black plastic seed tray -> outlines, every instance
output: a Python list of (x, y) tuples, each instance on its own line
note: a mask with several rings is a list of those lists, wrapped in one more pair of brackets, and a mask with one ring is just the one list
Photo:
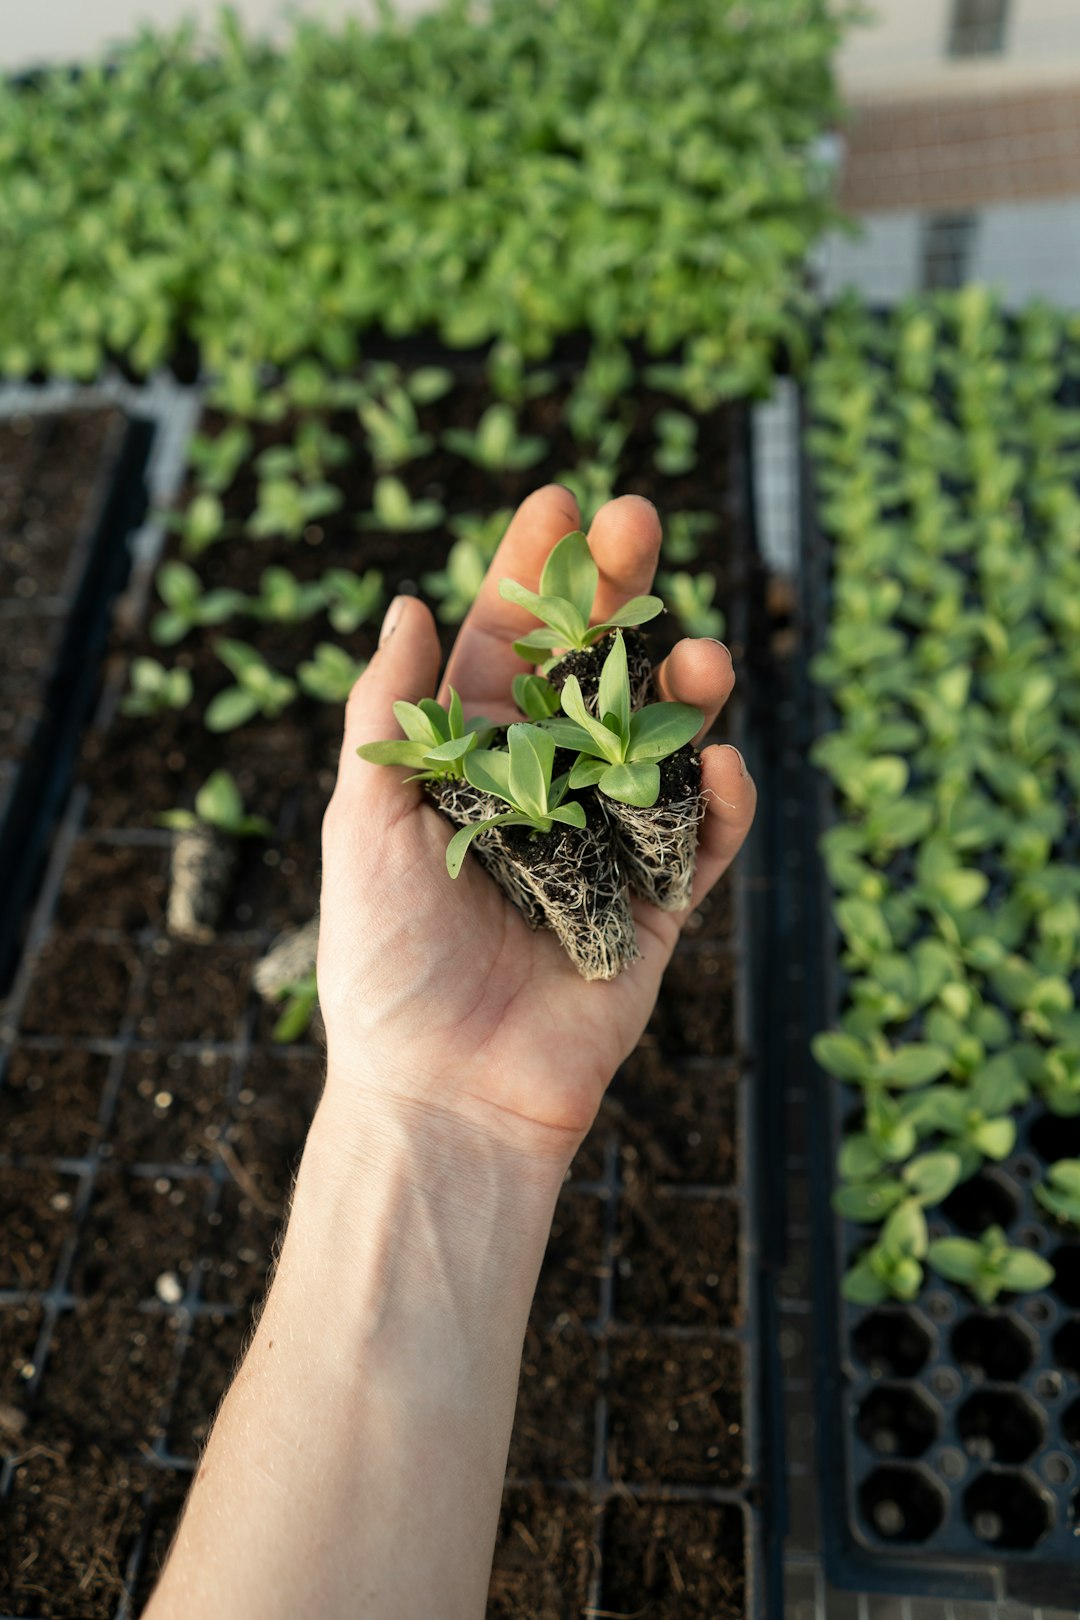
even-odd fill
[[(6, 697), (17, 705), (14, 731), (0, 754), (0, 993), (10, 977), (29, 899), (38, 875), (42, 855), (70, 774), (76, 740), (94, 701), (95, 681), (87, 672), (95, 670), (104, 646), (110, 602), (126, 576), (129, 559), (127, 540), (146, 509), (144, 472), (153, 432), (151, 423), (126, 418), (112, 408), (94, 486), (86, 500), (81, 528), (74, 534), (59, 589), (44, 599), (0, 599), (0, 645), (6, 644), (14, 661), (19, 630), (30, 612), (40, 622), (47, 644), (31, 701), (27, 701), (28, 679), (7, 681), (0, 679), (0, 710)], [(42, 414), (23, 418), (37, 459), (49, 458), (57, 416)]]
[[(969, 1292), (929, 1273), (916, 1302), (868, 1307), (846, 1303), (839, 1294), (841, 1277), (867, 1240), (868, 1229), (837, 1217), (831, 1207), (836, 1160), (845, 1121), (861, 1103), (858, 1090), (822, 1072), (807, 1054), (807, 1082), (821, 1102), (810, 1110), (813, 1175), (810, 1192), (817, 1302), (815, 1350), (823, 1540), (828, 1577), (839, 1588), (1080, 1608), (1080, 1242), (1048, 1219), (1032, 1191), (1048, 1161), (1080, 1151), (1080, 1120), (1062, 1120), (1034, 1103), (1018, 1119), (1017, 1148), (1008, 1159), (960, 1185), (928, 1219), (931, 1237), (975, 1234), (997, 1222), (1012, 1243), (1032, 1247), (1059, 1267), (1052, 1290), (1024, 1296), (1004, 1295), (991, 1307), (980, 1307)], [(807, 763), (804, 837), (806, 1006), (810, 1031), (833, 1027), (843, 1002), (842, 942), (831, 914), (831, 890), (816, 846), (835, 816), (831, 784)], [(808, 663), (822, 645), (830, 614), (831, 547), (817, 524), (812, 467), (801, 451), (802, 753), (834, 723), (827, 695), (809, 677)]]
[[(668, 1208), (724, 1209), (737, 1227), (738, 1294), (729, 1327), (682, 1325), (665, 1315), (637, 1323), (622, 1308), (627, 1280), (626, 1227), (643, 1181), (632, 1150), (652, 1120), (644, 1110), (634, 1129), (628, 1077), (615, 1080), (612, 1111), (605, 1113), (567, 1194), (599, 1212), (596, 1307), (576, 1324), (596, 1362), (587, 1425), (589, 1467), (511, 1475), (508, 1489), (578, 1498), (595, 1526), (600, 1558), (587, 1594), (587, 1613), (612, 1611), (620, 1543), (635, 1515), (695, 1514), (738, 1551), (747, 1620), (775, 1620), (781, 1612), (782, 1452), (772, 1391), (772, 1273), (779, 1263), (780, 1230), (766, 1183), (776, 1119), (764, 1082), (771, 1016), (756, 988), (771, 983), (771, 921), (775, 892), (764, 819), (732, 871), (732, 928), (719, 945), (689, 933), (679, 950), (684, 973), (719, 953), (735, 955), (734, 1051), (672, 1060), (714, 1092), (731, 1087), (735, 1149), (729, 1172), (708, 1171), (699, 1179), (648, 1168), (646, 1196)], [(25, 1402), (32, 1419), (49, 1400), (50, 1378), (86, 1292), (87, 1233), (102, 1187), (117, 1173), (114, 1144), (135, 1061), (221, 1065), (220, 1119), (229, 1119), (268, 1062), (258, 1009), (250, 995), (232, 1023), (213, 1039), (161, 1041), (141, 1025), (157, 953), (167, 943), (160, 921), (125, 934), (93, 928), (81, 936), (89, 949), (135, 945), (138, 956), (121, 1015), (107, 1033), (78, 1038), (29, 1030), (24, 1016), (39, 954), (48, 949), (66, 876), (80, 844), (115, 845), (163, 874), (171, 838), (166, 832), (95, 827), (84, 787), (68, 800), (24, 957), (0, 1030), (0, 1102), (10, 1062), (16, 1054), (81, 1055), (103, 1065), (102, 1090), (90, 1146), (69, 1155), (17, 1160), (0, 1145), (0, 1178), (24, 1170), (62, 1178), (71, 1191), (67, 1227), (46, 1287), (0, 1291), (0, 1308), (40, 1310), (41, 1318), (26, 1376)], [(151, 1284), (128, 1310), (162, 1357), (150, 1408), (121, 1414), (137, 1445), (108, 1441), (108, 1455), (140, 1460), (138, 1482), (128, 1481), (122, 1591), (116, 1599), (115, 1620), (130, 1620), (147, 1596), (193, 1466), (195, 1447), (183, 1440), (186, 1392), (204, 1375), (213, 1347), (227, 1359), (239, 1350), (248, 1320), (240, 1287), (205, 1259), (214, 1222), (230, 1236), (232, 1258), (246, 1264), (229, 1212), (243, 1193), (225, 1139), (210, 1162), (150, 1159), (125, 1164), (124, 1174), (189, 1202), (200, 1233), (165, 1296)], [(710, 1391), (695, 1358), (739, 1358), (744, 1402), (730, 1434), (741, 1462), (725, 1484), (696, 1483), (693, 1471), (641, 1478), (612, 1461), (618, 1423), (616, 1367), (638, 1347), (650, 1359), (654, 1350), (691, 1370), (676, 1396), (708, 1406)], [(761, 572), (752, 537), (748, 413), (736, 409), (724, 541), (734, 553), (729, 638), (740, 669), (760, 636)], [(734, 700), (724, 734), (742, 749), (759, 784), (771, 769), (757, 710), (768, 705), (761, 691), (750, 709), (741, 694)], [(111, 666), (96, 727), (106, 736), (127, 671)], [(272, 934), (251, 928), (222, 938), (244, 956), (243, 975)], [(18, 1460), (11, 1455), (0, 1473), (0, 1516), (18, 1491)], [(544, 1428), (556, 1437), (562, 1424), (557, 1393), (544, 1408)], [(298, 1046), (290, 1059), (321, 1075), (321, 1053)], [(278, 833), (291, 836), (290, 809), (285, 805)], [(254, 1209), (265, 1230), (281, 1217)], [(552, 1315), (533, 1319), (540, 1331), (552, 1330)], [(734, 1257), (721, 1253), (717, 1270)]]

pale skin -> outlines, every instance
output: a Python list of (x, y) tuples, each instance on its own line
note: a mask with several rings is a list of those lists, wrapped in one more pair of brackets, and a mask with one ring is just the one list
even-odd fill
[[(439, 683), (439, 642), (429, 610), (411, 597), (390, 604), (379, 650), (349, 697), (338, 780), (324, 823), (318, 982), (328, 1044), (328, 1079), (303, 1155), (277, 1271), (254, 1339), (218, 1416), (147, 1620), (294, 1620), (398, 1620), (405, 1615), (474, 1620), (483, 1617), (527, 1318), (560, 1186), (616, 1069), (640, 1037), (686, 914), (666, 915), (634, 902), (642, 958), (613, 983), (582, 982), (547, 931), (532, 932), (471, 857), (452, 884), (443, 861), (451, 830), (402, 771), (358, 760), (357, 745), (399, 735), (391, 704), (458, 689), (468, 712), (507, 721), (510, 679), (526, 667), (510, 645), (536, 621), (498, 596), (497, 580), (507, 575), (536, 590), (546, 554), (581, 518), (572, 494), (553, 484), (538, 490), (518, 508)], [(601, 578), (595, 622), (652, 585), (662, 531), (652, 504), (628, 495), (605, 504), (588, 533)], [(736, 856), (754, 817), (755, 789), (736, 750), (714, 745), (701, 753), (708, 807), (699, 838), (695, 906)], [(735, 684), (729, 651), (717, 642), (681, 641), (657, 674), (662, 697), (699, 706), (709, 726)]]

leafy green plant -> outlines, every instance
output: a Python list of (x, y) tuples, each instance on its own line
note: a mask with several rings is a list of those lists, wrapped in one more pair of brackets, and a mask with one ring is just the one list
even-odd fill
[(878, 1239), (852, 1266), (843, 1279), (842, 1290), (844, 1297), (852, 1303), (868, 1305), (879, 1304), (892, 1297), (907, 1302), (917, 1297), (923, 1278), (923, 1261), (927, 1256), (929, 1241), (926, 1221), (921, 1202), (910, 1196), (895, 1206), (888, 1215)]
[(349, 570), (329, 569), (322, 578), (322, 591), (328, 606), (328, 615), (332, 627), (341, 634), (350, 634), (373, 618), (381, 608), (384, 598), (384, 584), (381, 570), (371, 568), (361, 575)]
[(313, 972), (300, 979), (282, 986), (278, 992), (277, 999), (286, 1003), (272, 1030), (272, 1041), (281, 1044), (291, 1044), (303, 1038), (310, 1028), (318, 1003), (316, 976)]
[(668, 476), (674, 477), (683, 475), (693, 470), (697, 462), (697, 446), (698, 428), (696, 420), (684, 412), (672, 409), (659, 411), (654, 420), (657, 437), (657, 444), (654, 454), (654, 462), (658, 470)]
[(297, 680), (301, 690), (308, 696), (322, 702), (337, 704), (344, 703), (357, 680), (366, 666), (366, 662), (353, 659), (345, 649), (333, 643), (319, 643), (316, 648), (313, 659), (301, 663), (297, 670)]
[(519, 435), (516, 416), (512, 407), (505, 403), (496, 403), (486, 409), (475, 430), (449, 429), (442, 434), (442, 442), (447, 449), (491, 473), (522, 470), (534, 465), (543, 457), (547, 448), (546, 440), (536, 436)]
[(423, 587), (438, 603), (438, 617), (445, 623), (460, 623), (475, 599), (490, 563), (512, 516), (510, 509), (499, 509), (487, 517), (460, 515), (449, 520), (449, 525), (458, 537), (448, 553), (445, 568), (425, 574), (422, 580)]
[(669, 513), (665, 520), (661, 555), (664, 561), (674, 564), (685, 564), (694, 562), (699, 555), (701, 538), (713, 532), (716, 526), (716, 519), (713, 513), (705, 511), (683, 511)]
[(570, 675), (561, 690), (561, 702), (567, 721), (552, 720), (546, 728), (559, 746), (578, 754), (569, 776), (570, 788), (577, 790), (593, 786), (608, 797), (625, 804), (648, 808), (656, 803), (661, 783), (659, 762), (690, 742), (704, 721), (698, 709), (679, 703), (651, 704), (632, 713), (626, 649), (621, 632), (617, 631), (600, 673), (598, 712), (604, 718), (594, 719), (586, 707), (577, 678)]
[(959, 1155), (948, 1151), (937, 1151), (916, 1156), (903, 1166), (898, 1176), (883, 1176), (875, 1171), (865, 1179), (856, 1177), (837, 1189), (833, 1196), (833, 1207), (843, 1218), (857, 1223), (880, 1222), (901, 1202), (911, 1198), (921, 1206), (935, 1205), (945, 1199), (961, 1179), (962, 1167)]
[(929, 1265), (943, 1277), (967, 1287), (981, 1305), (991, 1305), (1001, 1292), (1033, 1292), (1044, 1288), (1054, 1279), (1053, 1267), (1044, 1259), (1030, 1250), (1010, 1246), (1001, 1226), (991, 1226), (976, 1240), (960, 1237), (941, 1238), (930, 1243), (927, 1256)]
[(163, 520), (168, 527), (179, 535), (184, 554), (195, 558), (211, 546), (225, 538), (228, 532), (228, 525), (220, 496), (209, 490), (199, 490), (180, 512), (163, 514)]
[(235, 678), (235, 683), (212, 698), (205, 712), (204, 723), (209, 730), (219, 732), (236, 729), (258, 715), (274, 720), (296, 697), (296, 683), (274, 671), (255, 648), (238, 640), (220, 639), (215, 644), (215, 652)]
[(432, 435), (421, 432), (415, 405), (407, 389), (396, 385), (388, 388), (381, 399), (370, 397), (359, 402), (358, 411), (375, 467), (381, 472), (393, 471), (428, 453), (434, 445)]
[(712, 605), (716, 590), (716, 580), (710, 575), (678, 571), (658, 574), (657, 583), (667, 599), (671, 609), (688, 635), (715, 639), (721, 637), (725, 628), (725, 614)]
[(493, 727), (481, 717), (465, 720), (460, 695), (451, 687), (449, 707), (445, 708), (435, 700), (423, 698), (418, 705), (400, 700), (393, 705), (394, 715), (405, 734), (405, 740), (380, 741), (362, 745), (357, 750), (360, 757), (371, 763), (411, 767), (415, 774), (410, 780), (439, 781), (465, 779), (464, 760), (475, 750), (484, 748), (492, 735)]
[(466, 753), (463, 762), (465, 776), (472, 786), (508, 804), (509, 810), (461, 828), (451, 840), (446, 853), (447, 871), (456, 879), (471, 841), (483, 830), (498, 826), (522, 826), (540, 834), (549, 834), (556, 824), (579, 828), (587, 826), (584, 809), (578, 802), (565, 802), (570, 773), (552, 779), (556, 744), (545, 730), (523, 722), (507, 728), (507, 751), (479, 749)]
[(1049, 1166), (1044, 1181), (1035, 1186), (1035, 1194), (1041, 1204), (1061, 1221), (1080, 1226), (1080, 1159), (1061, 1159)]
[(259, 481), (256, 507), (245, 526), (245, 533), (255, 539), (278, 537), (295, 541), (301, 539), (309, 525), (339, 510), (344, 502), (342, 492), (335, 486), (323, 481), (304, 483), (288, 476), (271, 476)]
[(200, 489), (220, 495), (229, 489), (243, 463), (251, 451), (254, 441), (250, 430), (242, 421), (229, 422), (216, 437), (197, 433), (188, 444), (188, 459)]
[(169, 709), (182, 710), (192, 699), (193, 685), (190, 673), (184, 668), (167, 669), (156, 660), (145, 657), (137, 657), (132, 660), (130, 672), (130, 687), (121, 704), (121, 712), (130, 717), (152, 716)]
[(439, 501), (432, 499), (413, 500), (404, 484), (397, 478), (387, 475), (376, 479), (373, 491), (373, 509), (371, 513), (362, 514), (357, 521), (360, 528), (374, 528), (396, 532), (418, 532), (437, 527), (444, 521), (445, 512)]
[(290, 570), (280, 566), (269, 566), (261, 574), (258, 596), (249, 598), (246, 605), (248, 614), (263, 621), (283, 623), (299, 623), (317, 613), (325, 604), (325, 592), (322, 582), (301, 583)]
[(317, 418), (307, 418), (298, 425), (290, 442), (272, 446), (261, 452), (254, 462), (261, 481), (269, 483), (285, 482), (295, 479), (309, 486), (317, 484), (328, 469), (341, 465), (348, 459), (350, 452), (348, 441)]
[(193, 810), (173, 809), (162, 813), (158, 819), (162, 825), (176, 831), (190, 831), (201, 824), (233, 838), (272, 837), (274, 830), (272, 824), (264, 818), (246, 814), (242, 797), (231, 773), (222, 769), (212, 773), (196, 793)]
[(500, 596), (532, 613), (543, 622), (544, 628), (530, 633), (513, 644), (516, 653), (535, 662), (537, 654), (546, 656), (556, 649), (586, 650), (613, 630), (641, 625), (663, 611), (663, 604), (658, 597), (645, 595), (633, 598), (606, 621), (591, 627), (589, 622), (599, 582), (599, 573), (582, 530), (565, 535), (552, 550), (541, 574), (539, 594), (509, 579), (500, 580)]
[(180, 642), (195, 628), (218, 626), (245, 607), (247, 600), (241, 592), (226, 588), (204, 591), (200, 579), (193, 569), (181, 562), (166, 562), (158, 569), (155, 580), (158, 593), (166, 609), (155, 615), (150, 624), (151, 639), (158, 645), (169, 646)]
[(521, 712), (532, 722), (542, 724), (558, 713), (561, 703), (561, 694), (545, 677), (532, 674), (521, 674), (513, 678), (512, 685), (513, 700)]

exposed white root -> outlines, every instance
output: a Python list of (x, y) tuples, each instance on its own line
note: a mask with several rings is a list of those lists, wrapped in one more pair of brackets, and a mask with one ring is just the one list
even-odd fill
[(175, 834), (170, 858), (170, 883), (167, 910), (167, 929), (176, 937), (203, 942), (213, 939), (232, 883), (238, 856), (236, 841), (212, 828), (201, 824)]
[[(521, 869), (509, 851), (501, 828), (490, 828), (477, 835), (469, 849), (534, 930), (545, 925), (544, 911), (531, 889), (522, 880)], [(454, 826), (459, 828), (507, 811), (508, 806), (462, 781), (450, 781), (428, 784), (430, 796), (441, 811)]]
[(319, 919), (317, 915), (298, 928), (290, 928), (279, 934), (264, 957), (256, 965), (253, 972), (254, 987), (264, 1001), (275, 1003), (285, 989), (306, 978), (315, 971), (319, 932)]
[(632, 888), (637, 895), (664, 911), (680, 911), (689, 905), (694, 877), (698, 830), (705, 808), (704, 796), (698, 794), (671, 805), (659, 805), (648, 809), (626, 805), (606, 798), (601, 794), (599, 798), (612, 827), (619, 858)]

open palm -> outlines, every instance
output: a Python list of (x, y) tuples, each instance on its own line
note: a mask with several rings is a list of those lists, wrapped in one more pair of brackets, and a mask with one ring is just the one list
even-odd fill
[[(443, 859), (452, 830), (403, 770), (369, 764), (356, 757), (357, 745), (397, 735), (392, 703), (432, 695), (438, 685), (440, 652), (434, 621), (422, 602), (400, 597), (388, 613), (381, 647), (350, 695), (337, 785), (323, 826), (324, 867), (318, 977), (332, 1075), (342, 1083), (376, 1088), (400, 1101), (458, 1115), (532, 1153), (570, 1157), (595, 1116), (606, 1085), (645, 1027), (685, 914), (666, 914), (634, 901), (641, 959), (612, 982), (584, 982), (549, 931), (533, 932), (475, 860), (467, 860), (459, 878), (451, 883)], [(460, 692), (467, 712), (501, 723), (518, 717), (508, 698), (512, 677), (528, 668), (511, 646), (534, 622), (525, 611), (499, 598), (498, 579), (509, 576), (535, 590), (549, 550), (581, 523), (571, 492), (552, 484), (537, 491), (517, 510), (455, 644), (439, 693), (444, 701), (450, 684)], [(656, 510), (638, 497), (621, 497), (601, 508), (587, 537), (601, 574), (595, 622), (651, 586), (662, 536)], [(754, 818), (755, 790), (735, 749), (713, 745), (701, 754), (707, 809), (700, 836), (693, 904), (698, 904), (736, 855)], [(663, 698), (697, 705), (709, 725), (733, 688), (730, 655), (719, 643), (683, 641), (656, 674)]]

